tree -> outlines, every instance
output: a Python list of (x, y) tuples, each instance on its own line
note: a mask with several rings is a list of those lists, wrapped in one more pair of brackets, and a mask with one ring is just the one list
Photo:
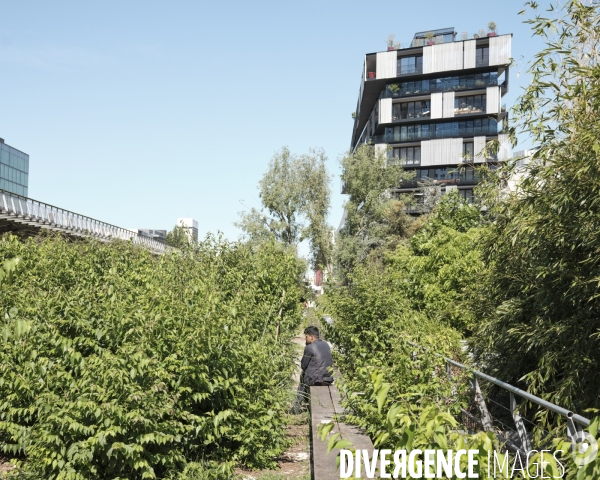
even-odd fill
[[(515, 190), (499, 195), (497, 189), (484, 197), (492, 223), (484, 238), (483, 258), (489, 269), (481, 282), (477, 307), (482, 320), (471, 344), (475, 356), (491, 373), (510, 383), (520, 383), (524, 388), (553, 402), (578, 411), (588, 407), (597, 407), (600, 397), (600, 295), (598, 291), (600, 276), (600, 99), (600, 18), (598, 2), (566, 1), (556, 18), (547, 18), (537, 13), (530, 22), (534, 34), (545, 40), (546, 47), (536, 55), (529, 71), (533, 79), (512, 111), (518, 122), (510, 133), (530, 136), (535, 152), (523, 178)], [(495, 180), (508, 178), (515, 166), (510, 164), (500, 170)], [(538, 5), (529, 1), (528, 6), (535, 12)]]
[(373, 250), (386, 244), (394, 245), (399, 238), (406, 236), (412, 219), (403, 210), (408, 199), (399, 200), (390, 193), (390, 189), (398, 187), (401, 181), (411, 179), (414, 174), (404, 171), (400, 164), (389, 164), (387, 153), (368, 145), (362, 145), (354, 152), (350, 152), (342, 158), (342, 179), (345, 191), (349, 196), (345, 206), (345, 218), (336, 243), (335, 258), (339, 276), (343, 281), (347, 274)]
[(316, 269), (323, 268), (330, 270), (331, 246), (331, 230), (326, 221), (330, 206), (330, 176), (327, 172), (325, 164), (327, 158), (322, 149), (311, 149), (308, 154), (296, 155), (291, 153), (288, 147), (284, 147), (271, 158), (268, 168), (259, 183), (260, 196), (263, 207), (260, 211), (254, 208), (247, 212), (242, 212), (240, 221), (235, 224), (244, 231), (249, 238), (255, 241), (262, 241), (272, 237), (290, 246), (296, 245), (303, 240), (309, 240), (312, 267)]
[(190, 244), (190, 238), (186, 231), (184, 227), (176, 225), (172, 230), (168, 232), (166, 236), (165, 243), (170, 246), (176, 248), (183, 248)]

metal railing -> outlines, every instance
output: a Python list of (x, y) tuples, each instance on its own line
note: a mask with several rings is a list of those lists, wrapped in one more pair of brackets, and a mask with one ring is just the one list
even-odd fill
[[(567, 423), (567, 437), (574, 443), (580, 442), (582, 438), (581, 431), (590, 425), (590, 420), (569, 410), (554, 404), (505, 382), (489, 375), (434, 352), (431, 352), (436, 356), (444, 359), (446, 366), (446, 373), (449, 379), (452, 380), (452, 366), (472, 374), (470, 382), (475, 403), (480, 415), (480, 419), (474, 419), (487, 431), (493, 431), (493, 423), (492, 418), (479, 385), (479, 379), (484, 380), (508, 392), (510, 397), (510, 404), (509, 408), (499, 405), (501, 407), (509, 410), (512, 416), (521, 445), (519, 446), (510, 441), (506, 442), (509, 447), (527, 453), (532, 451), (531, 440), (524, 423), (524, 419), (519, 413), (515, 395), (542, 408), (557, 414), (565, 418)], [(427, 348), (412, 342), (406, 342), (410, 345), (427, 351)], [(471, 414), (463, 410), (463, 414), (473, 418)]]
[(155, 253), (163, 254), (171, 248), (151, 238), (140, 235), (136, 232), (119, 227), (26, 197), (0, 189), (0, 218), (17, 223), (54, 231), (62, 232), (70, 235), (96, 238), (101, 241), (109, 241), (115, 239), (130, 241), (135, 245), (139, 245)]

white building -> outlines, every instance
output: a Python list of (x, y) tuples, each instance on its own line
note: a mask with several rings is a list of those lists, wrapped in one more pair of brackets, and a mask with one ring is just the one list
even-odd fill
[(177, 218), (177, 225), (183, 227), (190, 239), (194, 242), (198, 242), (198, 222), (192, 218)]
[[(390, 162), (401, 162), (406, 170), (415, 172), (415, 178), (398, 186), (397, 193), (417, 192), (419, 182), (432, 181), (444, 191), (457, 188), (461, 196), (471, 202), (473, 197), (473, 188), (478, 181), (475, 165), (483, 163), (495, 164), (511, 158), (508, 136), (504, 132), (506, 109), (500, 104), (508, 89), (512, 34), (480, 31), (470, 38), (466, 31), (459, 35), (452, 27), (415, 34), (412, 40), (399, 46), (391, 46), (388, 51), (366, 54), (364, 62), (351, 144), (352, 151), (362, 144), (372, 144), (378, 150), (388, 150)], [(498, 155), (481, 155), (486, 143), (496, 139), (501, 143)]]

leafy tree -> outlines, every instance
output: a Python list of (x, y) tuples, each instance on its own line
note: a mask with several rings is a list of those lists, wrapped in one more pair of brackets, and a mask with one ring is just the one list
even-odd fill
[(272, 238), (291, 246), (305, 240), (309, 241), (313, 268), (326, 268), (330, 271), (330, 262), (332, 245), (330, 229), (326, 221), (330, 206), (330, 178), (325, 165), (327, 159), (322, 149), (312, 149), (308, 154), (298, 155), (292, 154), (287, 147), (283, 147), (270, 161), (268, 170), (263, 176), (259, 183), (260, 196), (263, 207), (260, 211), (254, 208), (247, 212), (242, 212), (240, 221), (236, 223), (252, 241), (262, 241)]
[[(549, 17), (537, 13), (538, 6), (533, 1), (527, 4), (536, 15), (530, 22), (534, 34), (545, 41), (546, 47), (536, 55), (529, 71), (533, 79), (513, 109), (517, 122), (511, 134), (530, 136), (535, 152), (523, 178), (513, 191), (488, 191), (485, 200), (493, 221), (484, 238), (483, 259), (489, 268), (482, 282), (476, 307), (482, 320), (470, 344), (477, 359), (493, 374), (511, 383), (520, 383), (524, 388), (553, 402), (578, 411), (590, 407), (598, 407), (600, 399), (600, 297), (598, 290), (600, 279), (600, 99), (600, 9), (597, 1), (585, 2), (570, 0), (556, 14), (551, 6)], [(514, 168), (514, 163), (498, 171), (495, 181), (509, 179)]]
[(386, 244), (393, 245), (409, 231), (411, 219), (404, 211), (406, 199), (400, 200), (391, 195), (390, 189), (398, 187), (401, 181), (410, 179), (415, 175), (407, 172), (398, 164), (388, 164), (387, 152), (383, 152), (368, 145), (361, 145), (355, 152), (346, 154), (341, 161), (343, 171), (342, 176), (345, 191), (349, 196), (345, 206), (345, 214), (344, 223), (337, 238), (335, 255), (338, 276), (342, 279), (373, 250)]
[(190, 245), (190, 237), (187, 233), (186, 229), (182, 226), (175, 225), (172, 230), (168, 232), (166, 236), (165, 243), (170, 246), (176, 248), (184, 248)]

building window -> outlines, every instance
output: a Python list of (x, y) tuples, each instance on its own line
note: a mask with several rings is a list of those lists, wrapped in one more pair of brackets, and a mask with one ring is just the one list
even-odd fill
[(393, 105), (392, 114), (392, 120), (395, 121), (401, 119), (426, 118), (430, 117), (430, 100), (421, 100), (423, 101), (401, 103)]
[(494, 119), (485, 118), (483, 119), (477, 119), (459, 122), (458, 121), (459, 129), (459, 136), (472, 136), (485, 135), (489, 134), (492, 135), (497, 133), (497, 121)]
[(486, 113), (486, 95), (473, 95), (467, 96), (455, 97), (454, 110), (455, 115), (465, 114), (480, 113)]
[(462, 190), (463, 189), (459, 190), (458, 191), (461, 197), (467, 201), (467, 203), (472, 204), (474, 199), (473, 190), (471, 189), (466, 189)]
[(477, 67), (484, 66), (488, 66), (489, 64), (489, 47), (485, 46), (484, 47), (480, 47), (476, 48), (476, 65)]
[(420, 165), (421, 159), (421, 149), (420, 145), (415, 147), (399, 147), (393, 148), (392, 152), (393, 158), (398, 159), (402, 162), (403, 165)]
[(472, 162), (474, 159), (474, 143), (472, 142), (467, 142), (463, 143), (463, 150), (462, 154), (463, 158), (466, 162)]
[(409, 57), (403, 57), (399, 58), (397, 64), (398, 70), (398, 74), (402, 75), (405, 74), (418, 74), (422, 73), (422, 68), (423, 56), (411, 56)]

